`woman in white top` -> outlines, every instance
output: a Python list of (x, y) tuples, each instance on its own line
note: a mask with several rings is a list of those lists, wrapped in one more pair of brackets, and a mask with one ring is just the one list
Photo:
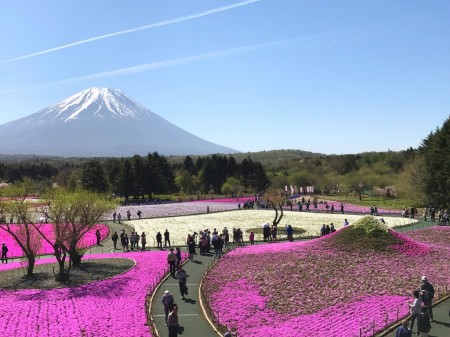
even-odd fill
[(415, 320), (417, 317), (421, 312), (421, 305), (420, 294), (418, 290), (414, 290), (416, 291), (413, 291), (414, 301), (412, 302), (407, 302), (410, 308), (411, 319), (411, 323), (410, 330), (412, 331), (414, 324)]

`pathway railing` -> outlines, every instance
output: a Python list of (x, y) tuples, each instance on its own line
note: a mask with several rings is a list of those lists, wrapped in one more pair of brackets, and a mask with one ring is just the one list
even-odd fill
[(233, 248), (229, 246), (228, 250), (219, 258), (215, 258), (210, 262), (205, 270), (202, 275), (199, 288), (200, 298), (204, 312), (210, 322), (218, 332), (223, 333), (229, 331), (233, 337), (238, 337), (238, 332), (231, 330), (225, 322), (221, 321), (220, 315), (211, 307), (209, 299), (204, 288), (204, 280), (208, 273), (215, 265), (221, 258), (226, 258), (226, 254), (232, 250), (238, 248), (233, 246)]
[[(409, 306), (407, 310), (408, 314), (401, 314), (402, 306), (398, 305), (396, 309), (392, 310), (390, 314), (387, 311), (382, 314), (383, 320), (378, 320), (372, 319), (370, 323), (364, 326), (360, 327), (359, 334), (351, 337), (369, 337), (376, 336), (381, 337), (385, 336), (391, 332), (396, 327), (400, 324), (402, 320), (407, 318), (410, 319)], [(450, 285), (443, 286), (435, 286), (435, 294), (433, 306), (434, 306), (447, 299), (450, 297)]]
[[(145, 299), (145, 308), (147, 315), (147, 324), (151, 333), (153, 337), (160, 337), (159, 331), (156, 326), (155, 321), (151, 312), (151, 307), (156, 295), (156, 293), (162, 283), (170, 274), (170, 268), (168, 267), (161, 271), (160, 271), (148, 287), (147, 287)], [(182, 252), (182, 258), (181, 263), (185, 263), (188, 259), (188, 255), (186, 252)]]

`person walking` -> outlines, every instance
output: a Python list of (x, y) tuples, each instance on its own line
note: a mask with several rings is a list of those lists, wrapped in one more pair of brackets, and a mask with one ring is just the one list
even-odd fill
[(129, 239), (127, 234), (125, 234), (123, 240), (123, 251), (125, 252), (129, 252)]
[(421, 337), (428, 337), (428, 333), (431, 331), (430, 317), (428, 313), (428, 307), (423, 307), (421, 308), (421, 312), (418, 316), (417, 319), (418, 335), (420, 334)]
[(413, 293), (414, 301), (412, 302), (407, 302), (410, 308), (411, 320), (410, 330), (412, 331), (414, 326), (414, 323), (417, 317), (421, 312), (421, 305), (420, 294), (418, 290), (414, 290)]
[(188, 290), (186, 285), (187, 279), (188, 276), (186, 272), (182, 267), (182, 265), (179, 265), (176, 273), (176, 277), (179, 283), (180, 295), (180, 296), (184, 301), (185, 297), (184, 296), (188, 294)]
[(162, 236), (160, 232), (158, 230), (157, 236), (156, 234), (157, 248), (162, 250), (163, 249), (162, 244)]
[(8, 248), (5, 243), (2, 243), (1, 252), (1, 259), (2, 263), (8, 263), (7, 255), (8, 251)]
[(169, 312), (172, 308), (174, 304), (174, 299), (173, 297), (168, 290), (166, 290), (161, 300), (161, 304), (162, 303), (165, 315), (165, 322), (167, 326), (167, 324)]
[(170, 234), (167, 229), (166, 229), (164, 233), (164, 245), (165, 247), (170, 246)]
[(117, 248), (117, 246), (118, 238), (119, 238), (117, 232), (114, 232), (114, 233), (111, 238), (113, 242), (114, 246), (114, 250), (118, 249)]
[(174, 278), (175, 276), (176, 268), (176, 264), (177, 258), (173, 248), (170, 248), (170, 251), (167, 256), (167, 261), (169, 265), (170, 269), (170, 273)]
[(96, 232), (96, 237), (97, 245), (100, 246), (101, 238), (101, 234), (99, 229), (97, 229)]
[(175, 251), (176, 259), (177, 257), (176, 262), (176, 269), (178, 270), (179, 265), (180, 267), (181, 261), (181, 254), (180, 247), (177, 247)]
[(179, 322), (178, 319), (178, 307), (175, 303), (175, 305), (173, 305), (172, 309), (169, 315), (168, 314), (167, 324), (169, 333), (169, 337), (177, 337), (178, 331)]
[(120, 225), (121, 223), (121, 221), (122, 217), (120, 211), (117, 216), (118, 222)]
[(194, 240), (190, 240), (187, 242), (189, 255), (189, 260), (192, 261), (194, 260), (194, 256), (196, 252), (195, 248), (195, 244)]
[(135, 249), (139, 251), (140, 249), (139, 244), (140, 240), (140, 236), (136, 231), (135, 233)]
[(289, 242), (293, 242), (293, 229), (291, 225), (288, 225), (286, 229), (287, 237)]
[(255, 236), (253, 231), (251, 231), (249, 235), (249, 237), (250, 245), (254, 245), (254, 236)]
[(141, 237), (141, 251), (145, 252), (146, 248), (145, 245), (146, 247), (146, 236), (145, 232), (142, 232)]
[(421, 299), (424, 303), (424, 306), (428, 307), (429, 317), (430, 315), (430, 321), (433, 322), (433, 318), (432, 303), (434, 296), (435, 291), (433, 286), (429, 283), (427, 277), (422, 275), (421, 279), (420, 288), (420, 295)]

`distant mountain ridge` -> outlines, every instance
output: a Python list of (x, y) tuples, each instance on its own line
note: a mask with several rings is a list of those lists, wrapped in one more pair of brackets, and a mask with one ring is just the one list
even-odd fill
[(141, 155), (156, 151), (164, 155), (204, 155), (216, 153), (229, 154), (239, 151), (204, 140), (174, 125), (127, 96), (118, 90), (106, 88), (90, 88), (35, 113), (0, 126), (0, 142), (2, 142), (0, 153), (5, 154), (20, 154), (49, 155), (69, 157), (107, 157)]

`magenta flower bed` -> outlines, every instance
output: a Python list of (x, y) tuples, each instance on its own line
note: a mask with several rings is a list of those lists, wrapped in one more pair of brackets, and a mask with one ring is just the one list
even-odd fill
[[(152, 336), (146, 324), (145, 299), (149, 286), (158, 282), (167, 265), (166, 260), (166, 252), (148, 252), (131, 254), (121, 253), (115, 254), (93, 255), (89, 258), (132, 258), (137, 264), (129, 271), (113, 278), (88, 284), (78, 287), (49, 290), (24, 290), (16, 291), (0, 290), (0, 336), (58, 336), (62, 337), (85, 336), (114, 336), (118, 337), (141, 336)], [(7, 268), (20, 267), (19, 263), (0, 265), (0, 271)], [(50, 259), (38, 261), (38, 264), (55, 261)]]
[[(95, 245), (96, 243), (96, 237), (95, 233), (98, 228), (100, 230), (102, 241), (109, 235), (109, 227), (103, 224), (97, 224), (95, 228), (90, 231), (84, 236), (80, 242), (79, 247), (83, 248)], [(11, 257), (19, 257), (24, 255), (20, 247), (16, 242), (11, 235), (4, 231), (5, 230), (0, 229), (0, 243), (5, 243), (9, 249), (8, 256)], [(49, 244), (43, 239), (40, 251), (39, 249), (39, 254), (52, 254), (53, 251)], [(41, 228), (43, 229), (44, 233), (50, 237), (54, 237), (51, 234), (53, 231), (51, 224), (43, 224)]]
[(250, 200), (250, 201), (254, 201), (255, 199), (255, 197), (240, 197), (238, 198), (225, 198), (215, 199), (211, 199), (200, 201), (194, 201), (197, 202), (203, 202), (222, 203), (230, 203), (238, 205), (239, 203), (242, 205), (246, 202)]
[[(334, 235), (306, 242), (262, 245), (235, 250), (222, 259), (209, 273), (205, 280), (205, 290), (214, 311), (218, 313), (221, 321), (243, 336), (314, 336), (318, 337), (333, 336), (337, 337), (370, 336), (396, 320), (409, 314), (405, 300), (410, 299), (412, 290), (419, 285), (421, 275), (425, 274), (436, 287), (449, 283), (448, 276), (450, 272), (450, 228), (434, 227), (410, 233), (410, 237), (394, 234), (406, 243), (402, 249), (395, 246), (393, 252), (378, 252), (343, 250), (330, 243)], [(417, 238), (421, 238), (422, 242), (416, 242)], [(438, 243), (432, 240), (439, 237)]]

